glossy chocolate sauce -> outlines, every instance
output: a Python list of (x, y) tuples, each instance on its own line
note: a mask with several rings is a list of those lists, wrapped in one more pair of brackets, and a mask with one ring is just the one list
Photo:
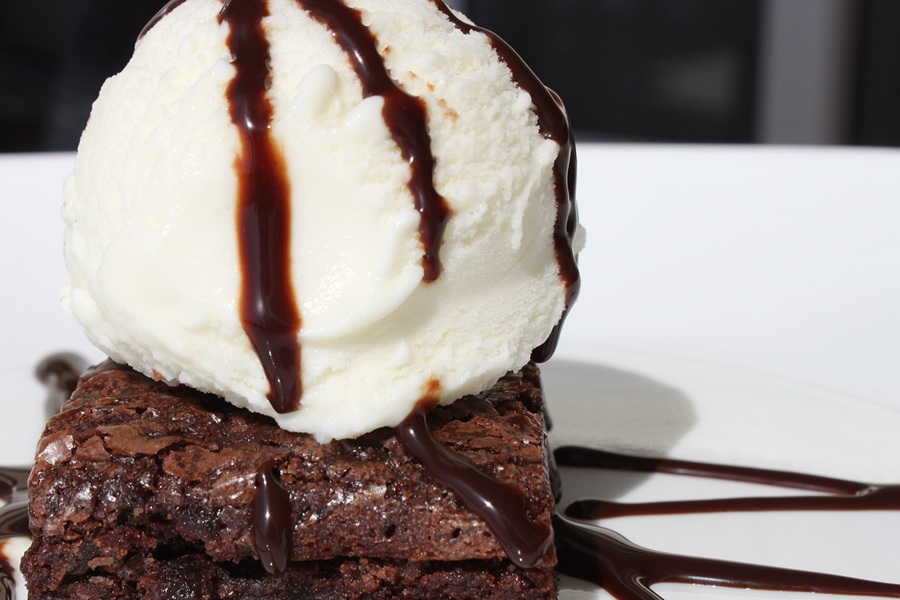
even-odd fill
[(760, 484), (822, 493), (830, 495), (779, 497), (740, 498), (697, 501), (679, 501), (627, 504), (597, 500), (583, 500), (573, 503), (566, 512), (567, 516), (580, 519), (597, 519), (623, 516), (739, 512), (832, 510), (837, 511), (870, 510), (900, 510), (900, 485), (882, 485), (770, 470), (716, 465), (667, 459), (652, 459), (624, 456), (597, 450), (573, 447), (564, 447), (557, 450), (556, 457), (561, 465), (675, 474)]
[(567, 116), (558, 96), (544, 85), (513, 49), (497, 35), (486, 29), (464, 22), (453, 13), (443, 0), (431, 0), (440, 11), (461, 31), (468, 34), (474, 31), (486, 36), (500, 59), (512, 73), (513, 79), (519, 87), (530, 95), (535, 109), (541, 134), (559, 145), (560, 151), (554, 165), (554, 186), (557, 210), (554, 235), (554, 246), (561, 277), (566, 285), (566, 310), (548, 340), (533, 352), (532, 360), (543, 363), (550, 358), (556, 349), (562, 324), (580, 289), (580, 277), (576, 258), (572, 245), (578, 222), (575, 198), (576, 170), (576, 159), (574, 145)]
[[(301, 321), (290, 273), (290, 189), (285, 162), (269, 132), (273, 110), (267, 92), (270, 75), (269, 46), (261, 20), (269, 13), (265, 0), (236, 0), (226, 3), (219, 18), (230, 26), (228, 43), (237, 72), (227, 91), (231, 119), (241, 134), (242, 154), (236, 166), (239, 177), (238, 231), (242, 273), (241, 313), (243, 326), (262, 363), (270, 386), (269, 401), (279, 414), (296, 410), (301, 402), (300, 349), (297, 339)], [(360, 13), (335, 0), (296, 0), (315, 19), (329, 27), (359, 77), (365, 97), (376, 95), (384, 97), (384, 120), (411, 169), (410, 188), (420, 215), (419, 231), (424, 248), (424, 281), (434, 281), (441, 273), (439, 250), (450, 213), (447, 203), (435, 189), (433, 179), (435, 165), (423, 102), (403, 92), (390, 78), (372, 33), (362, 24)]]
[[(301, 401), (300, 348), (297, 340), (301, 319), (290, 278), (290, 187), (283, 158), (269, 133), (273, 109), (267, 94), (270, 73), (268, 41), (261, 21), (269, 13), (266, 0), (233, 0), (225, 3), (219, 19), (229, 25), (228, 45), (237, 71), (227, 92), (231, 120), (241, 133), (242, 153), (236, 165), (239, 178), (238, 234), (242, 273), (241, 314), (243, 326), (263, 366), (270, 385), (269, 402), (279, 414), (298, 409)], [(424, 247), (423, 281), (435, 281), (441, 273), (440, 250), (451, 209), (434, 187), (435, 160), (432, 153), (425, 102), (402, 91), (390, 76), (373, 33), (363, 24), (360, 12), (337, 0), (295, 0), (309, 15), (329, 29), (357, 75), (365, 97), (378, 96), (384, 99), (383, 118), (411, 171), (409, 187), (420, 215), (419, 234)], [(532, 96), (542, 135), (557, 142), (561, 150), (553, 168), (557, 210), (554, 245), (561, 275), (566, 284), (566, 311), (573, 302), (579, 289), (579, 274), (571, 243), (578, 222), (574, 200), (575, 158), (568, 121), (558, 97), (545, 87), (510, 47), (494, 34), (461, 22), (441, 0), (433, 2), (459, 28), (468, 33), (475, 30), (488, 35), (500, 59), (507, 65), (518, 85)], [(555, 349), (564, 314), (548, 339), (532, 355), (538, 361), (549, 359)], [(179, 5), (177, 1), (166, 6), (157, 20)]]
[(396, 428), (397, 438), (411, 454), (421, 461), (427, 472), (439, 482), (454, 491), (468, 508), (480, 516), (497, 537), (510, 559), (519, 566), (525, 568), (536, 566), (544, 555), (552, 542), (552, 533), (549, 527), (534, 523), (527, 515), (525, 495), (518, 489), (484, 474), (464, 457), (448, 449), (434, 438), (427, 424), (425, 405), (416, 410)]
[(575, 522), (571, 518), (584, 519), (631, 515), (649, 515), (744, 511), (797, 510), (900, 510), (900, 486), (882, 486), (795, 473), (674, 460), (633, 457), (580, 447), (562, 447), (554, 453), (558, 465), (565, 466), (666, 473), (764, 484), (802, 490), (828, 493), (834, 496), (804, 496), (788, 498), (750, 498), (628, 504), (585, 499), (573, 503), (564, 516), (558, 514), (553, 518), (560, 572), (600, 585), (619, 600), (659, 600), (659, 596), (649, 589), (655, 583), (688, 583), (763, 590), (794, 591), (864, 596), (900, 597), (900, 585), (877, 582), (826, 574), (679, 555), (654, 551), (635, 545), (611, 529)]
[(416, 208), (420, 215), (419, 234), (424, 247), (424, 282), (435, 281), (441, 273), (440, 250), (445, 229), (450, 216), (450, 209), (445, 199), (436, 191), (434, 181), (435, 160), (432, 153), (425, 105), (423, 101), (406, 93), (391, 79), (384, 61), (377, 48), (377, 41), (369, 29), (363, 24), (361, 14), (338, 0), (296, 0), (297, 4), (309, 13), (311, 17), (330, 29), (335, 40), (344, 51), (361, 84), (364, 97), (381, 96), (384, 101), (383, 115), (385, 123), (411, 169), (409, 188), (414, 198)]
[(278, 477), (274, 464), (266, 463), (257, 473), (255, 482), (256, 490), (252, 507), (254, 543), (259, 554), (260, 560), (266, 571), (272, 574), (279, 574), (285, 571), (289, 562), (292, 526), (291, 513), (291, 505), (289, 495)]
[(299, 408), (301, 396), (300, 349), (298, 338), (301, 320), (293, 288), (290, 265), (291, 227), (290, 189), (285, 161), (270, 132), (273, 109), (267, 93), (270, 75), (269, 46), (262, 22), (268, 14), (267, 0), (235, 0), (226, 3), (219, 17), (230, 28), (227, 40), (236, 72), (227, 89), (230, 116), (240, 135), (242, 151), (235, 164), (238, 180), (237, 230), (242, 279), (240, 304), (242, 325), (259, 357), (270, 386), (268, 400), (277, 413), (287, 413)]

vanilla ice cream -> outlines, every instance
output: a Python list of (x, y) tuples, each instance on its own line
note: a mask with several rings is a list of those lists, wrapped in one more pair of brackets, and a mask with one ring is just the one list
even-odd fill
[[(548, 133), (546, 109), (543, 86), (529, 86), (497, 42), (436, 0), (234, 0), (178, 0), (143, 34), (127, 67), (103, 86), (80, 144), (75, 169), (65, 184), (65, 255), (70, 279), (62, 300), (96, 345), (114, 359), (156, 378), (218, 394), (238, 406), (272, 416), (286, 429), (313, 433), (320, 440), (350, 437), (400, 422), (423, 400), (444, 403), (486, 389), (508, 370), (521, 367), (560, 321), (577, 282), (571, 263), (581, 237), (567, 193), (568, 137)], [(280, 391), (272, 371), (295, 371), (297, 381)], [(414, 128), (410, 108), (420, 107), (422, 127)], [(266, 204), (272, 194), (281, 198), (275, 209)]]

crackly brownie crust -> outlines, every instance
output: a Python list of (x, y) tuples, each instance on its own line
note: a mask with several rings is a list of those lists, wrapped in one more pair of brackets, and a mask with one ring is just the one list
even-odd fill
[[(555, 598), (554, 553), (552, 548), (537, 569), (514, 569), (483, 521), (431, 478), (386, 428), (355, 440), (320, 444), (309, 436), (283, 431), (271, 419), (235, 408), (214, 397), (184, 387), (172, 388), (110, 363), (85, 378), (60, 414), (50, 420), (38, 447), (36, 465), (29, 483), (33, 544), (22, 564), (32, 598), (371, 598)], [(525, 490), (530, 519), (549, 525), (553, 504), (545, 462), (542, 399), (537, 368), (530, 366), (501, 380), (491, 391), (433, 410), (428, 421), (437, 439), (485, 472)], [(268, 576), (259, 565), (250, 525), (256, 472), (264, 464), (274, 464), (292, 500), (291, 566), (284, 576)]]

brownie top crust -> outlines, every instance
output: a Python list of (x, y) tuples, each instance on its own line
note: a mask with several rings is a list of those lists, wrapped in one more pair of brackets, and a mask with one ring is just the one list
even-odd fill
[[(263, 465), (271, 465), (291, 498), (291, 561), (305, 561), (346, 557), (449, 561), (506, 558), (501, 545), (482, 520), (430, 477), (418, 461), (408, 455), (389, 428), (355, 439), (320, 444), (310, 436), (281, 430), (272, 419), (235, 408), (213, 396), (151, 380), (127, 368), (108, 363), (83, 377), (74, 395), (48, 424), (37, 450), (36, 464), (29, 483), (31, 527), (36, 547), (56, 545), (54, 561), (69, 562), (42, 566), (69, 574), (127, 560), (128, 547), (144, 543), (157, 553), (201, 552), (215, 561), (237, 562), (258, 557), (251, 528), (256, 476)], [(520, 372), (505, 376), (489, 391), (430, 411), (427, 421), (436, 439), (490, 476), (523, 489), (529, 518), (549, 526), (554, 503), (547, 476), (541, 390), (537, 368), (529, 365)], [(552, 567), (556, 560), (552, 547), (539, 566)]]

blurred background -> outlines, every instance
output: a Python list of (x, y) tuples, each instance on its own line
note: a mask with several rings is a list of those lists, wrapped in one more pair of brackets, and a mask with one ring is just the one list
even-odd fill
[[(900, 0), (453, 0), (479, 24), (497, 32), (516, 48), (542, 79), (565, 99), (578, 140), (811, 144), (900, 146)], [(102, 80), (124, 67), (141, 28), (166, 0), (0, 0), (0, 152), (74, 150)]]

